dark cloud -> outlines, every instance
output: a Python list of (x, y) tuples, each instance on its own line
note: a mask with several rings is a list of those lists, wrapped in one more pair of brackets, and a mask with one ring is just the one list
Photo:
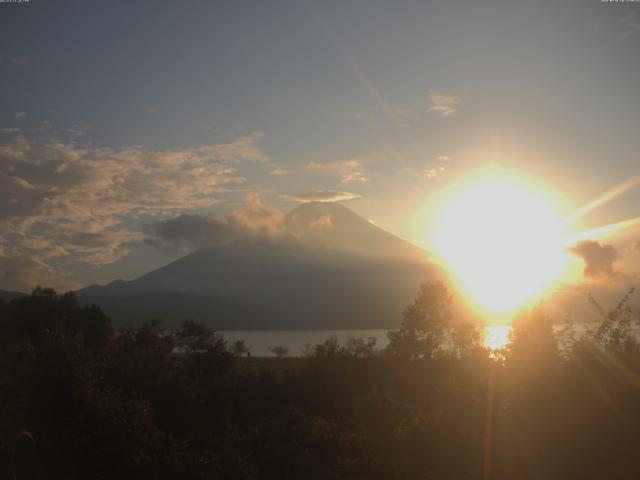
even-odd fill
[(243, 229), (236, 223), (229, 223), (226, 217), (184, 214), (175, 218), (147, 225), (144, 229), (147, 236), (144, 242), (163, 250), (178, 250), (196, 248), (207, 245), (226, 243), (235, 239), (244, 233)]
[(612, 245), (605, 245), (592, 240), (585, 240), (576, 244), (570, 251), (583, 259), (585, 266), (583, 272), (584, 277), (589, 278), (609, 278), (617, 276), (617, 272), (614, 271), (613, 265), (620, 257), (618, 253)]
[(322, 201), (329, 202), (334, 202), (352, 200), (361, 196), (352, 193), (340, 191), (315, 191), (313, 192), (290, 195), (287, 198), (300, 202)]
[(165, 250), (177, 250), (197, 248), (208, 245), (218, 245), (244, 238), (257, 237), (271, 237), (279, 234), (284, 220), (284, 213), (278, 209), (263, 202), (257, 194), (251, 192), (245, 196), (246, 207), (225, 216), (215, 215), (198, 215), (184, 214), (172, 219), (151, 224), (145, 227), (146, 243)]

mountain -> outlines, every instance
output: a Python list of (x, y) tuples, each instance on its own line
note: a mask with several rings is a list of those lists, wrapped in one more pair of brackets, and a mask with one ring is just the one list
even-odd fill
[(99, 304), (116, 322), (137, 323), (151, 317), (160, 317), (170, 324), (191, 318), (206, 322), (219, 329), (385, 328), (398, 324), (403, 308), (413, 299), (421, 282), (439, 275), (437, 271), (428, 261), (426, 252), (379, 228), (338, 203), (310, 202), (299, 206), (286, 216), (280, 234), (276, 236), (252, 236), (221, 245), (203, 247), (165, 266), (131, 281), (116, 281), (104, 286), (91, 286), (77, 292), (80, 300)]
[(27, 295), (27, 294), (20, 292), (12, 291), (0, 290), (0, 300), (5, 301), (3, 302), (8, 302), (14, 299), (15, 298), (19, 298)]
[(288, 214), (285, 220), (285, 230), (294, 237), (299, 238), (309, 247), (330, 249), (360, 255), (384, 258), (393, 258), (413, 262), (421, 262), (425, 261), (427, 254), (424, 250), (389, 233), (356, 214), (342, 204), (316, 201), (302, 204)]

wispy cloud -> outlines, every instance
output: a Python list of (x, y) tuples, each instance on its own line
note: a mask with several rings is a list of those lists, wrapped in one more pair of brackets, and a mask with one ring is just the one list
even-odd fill
[(272, 176), (285, 176), (289, 175), (289, 171), (286, 169), (282, 167), (275, 167), (268, 173)]
[(430, 96), (431, 105), (429, 110), (437, 113), (445, 117), (453, 115), (457, 110), (459, 104), (458, 99), (454, 95), (448, 94), (443, 94), (431, 93)]
[(90, 131), (96, 127), (94, 125), (81, 123), (75, 125), (72, 127), (67, 129), (65, 132), (73, 138), (80, 138), (86, 135)]
[(309, 172), (316, 173), (352, 173), (361, 170), (362, 166), (360, 161), (357, 159), (350, 159), (348, 160), (324, 163), (314, 162), (308, 163), (306, 167)]
[(424, 170), (424, 174), (427, 179), (431, 180), (435, 179), (440, 176), (444, 173), (446, 169), (445, 164), (447, 164), (451, 159), (447, 156), (442, 155), (437, 157), (435, 162), (430, 162), (431, 164), (428, 168)]
[(442, 174), (445, 170), (445, 168), (441, 166), (440, 167), (434, 168), (429, 168), (424, 171), (426, 178), (430, 180), (436, 178)]
[(297, 194), (289, 195), (286, 198), (299, 202), (321, 201), (328, 202), (348, 201), (353, 199), (360, 198), (360, 196), (349, 192), (339, 191), (329, 191), (319, 190), (317, 191)]
[(14, 119), (19, 120), (25, 119), (27, 117), (27, 113), (25, 112), (19, 111), (21, 112), (15, 112), (13, 116), (14, 116)]
[(360, 172), (354, 172), (352, 173), (344, 174), (340, 182), (341, 185), (355, 184), (359, 184), (368, 182), (368, 178), (364, 174)]

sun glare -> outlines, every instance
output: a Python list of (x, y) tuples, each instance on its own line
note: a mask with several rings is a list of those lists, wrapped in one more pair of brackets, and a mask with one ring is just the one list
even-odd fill
[(563, 231), (563, 223), (552, 199), (552, 195), (530, 178), (514, 172), (492, 168), (466, 177), (452, 186), (441, 200), (436, 219), (434, 245), (435, 251), (444, 261), (472, 304), (490, 315), (506, 316), (540, 297), (560, 274), (568, 261), (564, 251), (567, 236)]
[(491, 350), (498, 350), (508, 345), (510, 341), (509, 336), (512, 327), (505, 325), (494, 325), (485, 327), (484, 334), (484, 345)]

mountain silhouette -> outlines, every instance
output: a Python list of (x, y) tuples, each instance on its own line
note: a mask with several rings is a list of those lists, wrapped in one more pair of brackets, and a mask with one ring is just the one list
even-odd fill
[(301, 205), (286, 215), (279, 234), (250, 236), (220, 245), (205, 246), (165, 266), (130, 281), (117, 280), (105, 286), (93, 285), (77, 292), (81, 300), (98, 304), (117, 322), (136, 323), (152, 317), (159, 318), (170, 324), (190, 318), (205, 322), (218, 329), (258, 329), (385, 328), (398, 324), (402, 310), (413, 298), (421, 282), (440, 276), (425, 251), (381, 229), (341, 204), (322, 202), (310, 202)]
[(12, 291), (4, 290), (0, 290), (0, 299), (1, 301), (8, 302), (16, 298), (20, 298), (26, 296), (26, 294), (21, 292)]

